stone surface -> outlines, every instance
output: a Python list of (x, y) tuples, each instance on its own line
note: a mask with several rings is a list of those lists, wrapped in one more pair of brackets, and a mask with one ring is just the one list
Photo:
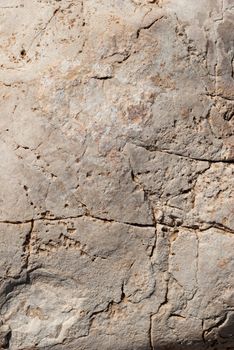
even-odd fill
[(234, 154), (233, 116), (234, 112), (234, 4), (232, 0), (95, 0), (0, 0), (0, 71), (0, 93), (1, 99), (0, 136), (0, 348), (14, 350), (116, 350), (229, 350), (234, 349), (234, 209), (233, 190)]

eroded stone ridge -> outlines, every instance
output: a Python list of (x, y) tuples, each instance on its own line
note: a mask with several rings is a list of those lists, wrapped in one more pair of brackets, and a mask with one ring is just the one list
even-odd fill
[(0, 0), (1, 31), (0, 38), (0, 90), (1, 98), (0, 135), (0, 348), (14, 350), (201, 350), (205, 349), (230, 350), (234, 348), (234, 208), (233, 191), (234, 156), (233, 116), (234, 112), (234, 4), (232, 0), (108, 0)]

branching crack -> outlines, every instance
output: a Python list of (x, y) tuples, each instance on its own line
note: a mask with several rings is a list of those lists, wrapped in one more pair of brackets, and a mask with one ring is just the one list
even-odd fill
[(209, 225), (210, 226), (203, 228), (198, 228), (202, 231), (206, 231), (210, 229), (211, 228), (215, 228), (226, 233), (229, 233), (234, 234), (234, 230), (229, 227), (226, 226), (220, 223), (212, 222), (208, 222), (204, 223)]
[[(206, 337), (213, 329), (218, 328), (223, 325), (226, 321), (228, 317), (228, 312), (226, 312), (223, 316), (216, 324), (211, 327), (207, 329), (205, 329), (203, 328), (202, 338), (204, 343), (207, 343), (206, 338)], [(203, 324), (204, 326), (204, 322), (203, 320)]]
[(98, 315), (104, 312), (106, 313), (111, 312), (114, 307), (121, 304), (122, 303), (127, 301), (130, 303), (126, 297), (125, 293), (124, 292), (124, 281), (121, 286), (121, 293), (120, 300), (118, 301), (110, 300), (112, 301), (108, 302), (107, 306), (101, 309), (102, 310), (93, 311), (89, 316), (90, 321), (89, 332), (92, 326), (93, 320), (95, 319), (96, 315)]

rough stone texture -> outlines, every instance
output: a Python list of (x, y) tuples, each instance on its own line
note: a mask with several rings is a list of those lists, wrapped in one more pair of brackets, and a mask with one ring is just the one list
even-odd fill
[(0, 67), (1, 71), (0, 86), (1, 103), (0, 132), (0, 348), (14, 350), (147, 350), (201, 350), (211, 348), (215, 350), (234, 350), (234, 218), (233, 209), (234, 137), (233, 133), (234, 97), (234, 4), (233, 0), (26, 0), (0, 0)]

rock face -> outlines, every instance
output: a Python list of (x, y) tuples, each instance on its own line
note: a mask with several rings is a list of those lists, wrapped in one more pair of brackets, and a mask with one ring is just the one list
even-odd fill
[(0, 134), (0, 348), (14, 350), (50, 349), (59, 350), (200, 350), (206, 349), (225, 350), (234, 348), (234, 209), (233, 192), (234, 152), (233, 118), (234, 112), (234, 0), (82, 0), (0, 0), (1, 31), (0, 38), (0, 89), (1, 99)]

